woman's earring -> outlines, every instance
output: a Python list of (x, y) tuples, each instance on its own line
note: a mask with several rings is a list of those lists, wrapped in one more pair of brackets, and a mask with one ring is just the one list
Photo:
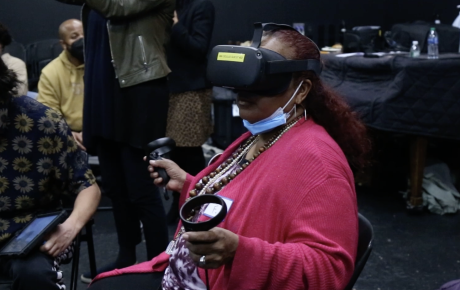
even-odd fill
[(307, 115), (305, 107), (304, 109), (304, 115), (306, 121), (307, 119)]

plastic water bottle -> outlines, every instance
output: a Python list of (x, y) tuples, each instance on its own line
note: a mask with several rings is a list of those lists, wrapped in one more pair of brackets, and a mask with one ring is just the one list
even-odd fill
[(434, 27), (433, 26), (430, 30), (427, 41), (428, 45), (428, 58), (431, 59), (435, 59), (439, 58), (438, 43), (438, 35)]
[[(454, 21), (452, 25), (453, 26), (459, 28), (460, 28), (460, 13), (459, 11), (459, 15), (457, 17)], [(458, 4), (457, 9), (460, 11), (460, 4), (459, 6)]]
[(418, 41), (413, 41), (412, 44), (410, 51), (410, 56), (413, 58), (418, 58), (420, 55), (420, 45), (419, 47)]

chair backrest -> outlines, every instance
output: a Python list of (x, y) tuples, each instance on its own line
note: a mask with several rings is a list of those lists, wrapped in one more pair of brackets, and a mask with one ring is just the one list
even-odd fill
[(26, 52), (25, 48), (22, 44), (15, 41), (12, 41), (9, 45), (5, 47), (4, 51), (5, 53), (9, 53), (10, 55), (18, 58), (26, 62)]
[(359, 233), (357, 254), (354, 272), (348, 284), (344, 290), (352, 290), (354, 285), (363, 269), (370, 255), (373, 246), (372, 242), (374, 237), (373, 228), (370, 222), (362, 215), (358, 213), (359, 225)]
[(29, 44), (26, 48), (27, 61), (26, 61), (28, 73), (29, 81), (29, 87), (34, 88), (38, 82), (42, 69), (50, 62), (54, 59), (59, 56), (62, 51), (62, 47), (60, 44), (59, 39), (48, 39)]

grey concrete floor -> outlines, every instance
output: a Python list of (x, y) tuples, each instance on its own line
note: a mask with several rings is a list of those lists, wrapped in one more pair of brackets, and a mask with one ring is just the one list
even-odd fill
[(359, 211), (367, 217), (373, 225), (375, 234), (374, 249), (367, 264), (355, 286), (356, 290), (414, 290), (419, 289), (436, 290), (444, 283), (451, 280), (460, 279), (460, 214), (441, 216), (426, 212), (420, 215), (412, 215), (407, 213), (404, 202), (399, 193), (393, 192), (378, 192), (368, 189), (358, 189), (358, 199)]

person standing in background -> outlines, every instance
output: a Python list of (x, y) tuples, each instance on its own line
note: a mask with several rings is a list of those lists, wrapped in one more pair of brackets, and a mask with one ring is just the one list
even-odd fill
[[(140, 221), (142, 221), (147, 250), (147, 260), (152, 258), (166, 249), (168, 238), (168, 233), (163, 205), (159, 191), (154, 185), (145, 170), (144, 147), (151, 141), (165, 136), (169, 94), (166, 76), (171, 72), (166, 62), (165, 46), (169, 39), (175, 5), (174, 0), (152, 0), (148, 1), (134, 0), (57, 0), (71, 4), (83, 4), (82, 16), (85, 38), (85, 95), (83, 119), (83, 142), (89, 153), (99, 156), (103, 190), (112, 200), (113, 210), (119, 245), (119, 252), (115, 261), (98, 269), (97, 273), (136, 264), (136, 247), (141, 241)], [(84, 273), (81, 278), (83, 282), (90, 282), (92, 278), (89, 273)]]
[[(205, 159), (201, 145), (205, 142), (212, 132), (211, 110), (212, 96), (211, 86), (206, 79), (207, 57), (214, 25), (215, 11), (213, 4), (207, 0), (177, 0), (174, 16), (170, 44), (167, 49), (168, 63), (172, 71), (169, 77), (170, 100), (166, 135), (175, 140), (177, 146), (171, 153), (171, 158), (193, 176), (205, 168)], [(174, 202), (170, 218), (177, 217), (177, 194), (173, 194)]]
[(82, 145), (82, 121), (83, 117), (84, 85), (83, 77), (84, 73), (83, 40), (83, 29), (81, 21), (74, 19), (69, 19), (62, 23), (59, 28), (59, 36), (63, 51), (59, 56), (44, 67), (41, 73), (38, 85), (38, 96), (37, 100), (47, 106), (61, 113), (71, 129), (78, 146), (83, 150), (86, 148)]
[(12, 56), (8, 53), (4, 52), (5, 47), (11, 44), (12, 38), (8, 30), (4, 25), (0, 23), (0, 54), (1, 58), (6, 66), (10, 69), (16, 73), (17, 78), (19, 82), (15, 92), (17, 96), (27, 95), (28, 89), (28, 81), (26, 65), (21, 59)]

